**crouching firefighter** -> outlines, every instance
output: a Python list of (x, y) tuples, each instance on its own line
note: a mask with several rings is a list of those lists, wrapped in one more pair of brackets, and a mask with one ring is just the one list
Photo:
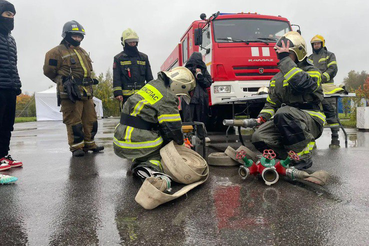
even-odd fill
[(67, 126), (68, 142), (73, 156), (79, 157), (84, 156), (87, 151), (99, 152), (105, 148), (102, 146), (97, 146), (94, 140), (98, 128), (96, 112), (93, 101), (93, 92), (92, 85), (99, 82), (91, 77), (93, 69), (92, 62), (86, 51), (79, 46), (84, 37), (85, 31), (83, 27), (76, 21), (69, 21), (64, 26), (62, 32), (63, 39), (60, 44), (46, 53), (45, 62), (43, 69), (45, 75), (57, 84), (58, 105), (61, 105), (61, 111), (63, 114), (63, 123)]
[(306, 169), (312, 166), (312, 150), (315, 144), (315, 140), (321, 136), (326, 119), (324, 114), (321, 110), (322, 107), (321, 102), (324, 98), (321, 83), (321, 72), (310, 63), (307, 59), (306, 43), (300, 34), (296, 32), (287, 32), (276, 44), (275, 49), (279, 60), (278, 67), (281, 70), (270, 81), (268, 97), (264, 107), (261, 111), (258, 117), (258, 121), (263, 124), (255, 131), (252, 137), (252, 142), (257, 149), (261, 152), (266, 149), (273, 149), (277, 154), (279, 159), (286, 159), (288, 151), (292, 150), (299, 155), (300, 160), (292, 163), (297, 169)]
[(177, 96), (181, 96), (189, 102), (190, 98), (188, 92), (194, 89), (196, 85), (195, 79), (191, 71), (184, 67), (177, 67), (170, 71), (158, 72), (158, 80), (153, 80), (148, 83), (136, 93), (127, 99), (123, 106), (120, 122), (117, 126), (114, 135), (114, 150), (117, 155), (121, 157), (132, 161), (131, 171), (138, 176), (142, 178), (159, 175), (163, 175), (163, 169), (161, 164), (160, 149), (172, 140), (179, 145), (184, 145), (181, 120), (178, 108), (178, 100)]

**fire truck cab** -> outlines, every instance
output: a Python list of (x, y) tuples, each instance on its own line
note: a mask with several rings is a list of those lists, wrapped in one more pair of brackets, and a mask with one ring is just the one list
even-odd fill
[[(207, 19), (204, 13), (199, 17), (203, 20), (197, 20), (192, 23), (180, 40), (180, 42), (161, 66), (161, 70), (165, 71), (177, 66), (184, 66), (192, 53), (197, 51), (202, 53), (203, 59), (214, 82), (209, 91), (209, 104), (211, 107), (212, 120), (220, 121), (224, 118), (230, 116), (225, 112), (231, 112), (229, 104), (224, 106), (224, 101), (232, 99), (240, 99), (251, 96), (257, 93), (260, 87), (269, 85), (269, 81), (278, 71), (277, 64), (278, 60), (274, 51), (275, 44), (280, 37), (286, 33), (292, 30), (290, 23), (286, 18), (279, 16), (262, 15), (255, 13), (220, 13), (218, 12)], [(257, 114), (261, 108), (260, 106), (250, 114)], [(244, 105), (240, 104), (236, 107), (244, 107)]]

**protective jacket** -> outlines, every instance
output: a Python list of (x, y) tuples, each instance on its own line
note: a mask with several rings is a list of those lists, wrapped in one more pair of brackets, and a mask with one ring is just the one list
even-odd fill
[(338, 70), (336, 58), (334, 53), (328, 51), (326, 47), (323, 47), (318, 53), (312, 52), (314, 53), (309, 56), (309, 61), (316, 67), (320, 70), (323, 76), (322, 77), (322, 83), (332, 83), (332, 85), (334, 81), (333, 79), (336, 75)]
[[(121, 123), (116, 128), (114, 136), (114, 149), (116, 154), (121, 157), (132, 160), (145, 157), (159, 151), (162, 146), (173, 140), (178, 144), (183, 144), (183, 137), (181, 121), (178, 109), (178, 98), (169, 89), (169, 82), (166, 76), (162, 72), (158, 74), (158, 79), (151, 81), (135, 94), (128, 98), (123, 107), (121, 119)], [(152, 126), (152, 129), (143, 129), (134, 122), (143, 122)], [(130, 122), (123, 120), (126, 116), (134, 120)]]
[(15, 39), (9, 34), (1, 33), (0, 31), (0, 89), (10, 89), (15, 90), (19, 95), (20, 93), (21, 83), (17, 67), (17, 51)]
[(130, 56), (124, 51), (123, 51), (114, 57), (113, 72), (113, 82), (114, 98), (120, 95), (129, 97), (139, 90), (145, 85), (145, 81), (147, 82), (153, 80), (150, 63), (149, 64), (148, 56), (142, 52), (138, 52), (138, 56)]
[(325, 115), (321, 111), (321, 102), (324, 98), (321, 83), (321, 72), (306, 60), (305, 60), (297, 65), (288, 57), (284, 57), (278, 64), (280, 71), (271, 79), (269, 87), (269, 94), (264, 107), (260, 113), (259, 116), (266, 120), (269, 120), (281, 106), (286, 105), (301, 109), (308, 113), (313, 117), (313, 119), (321, 125), (324, 125), (325, 121)]
[(81, 97), (87, 97), (92, 98), (93, 94), (92, 86), (93, 82), (91, 78), (91, 72), (93, 71), (92, 62), (87, 52), (79, 46), (71, 48), (64, 40), (62, 43), (54, 48), (47, 52), (43, 69), (44, 70), (44, 74), (54, 82), (57, 83), (57, 87), (58, 95), (63, 99), (69, 98), (63, 87), (63, 82), (69, 77), (73, 77), (78, 85)]

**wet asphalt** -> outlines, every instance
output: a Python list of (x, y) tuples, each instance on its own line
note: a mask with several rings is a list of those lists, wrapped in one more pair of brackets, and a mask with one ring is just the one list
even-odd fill
[[(16, 184), (0, 186), (0, 245), (369, 245), (369, 143), (369, 133), (348, 129), (349, 137), (349, 148), (344, 148), (343, 134), (340, 136), (341, 149), (329, 149), (330, 137), (330, 130), (326, 129), (317, 143), (312, 171), (323, 169), (332, 174), (327, 186), (321, 187), (311, 184), (293, 182), (283, 179), (273, 186), (266, 186), (261, 179), (252, 176), (243, 181), (238, 175), (238, 167), (211, 167), (208, 181), (185, 196), (150, 211), (144, 209), (133, 200), (142, 182), (126, 173), (130, 164), (114, 154), (112, 140), (113, 131), (118, 119), (104, 119), (99, 121), (99, 131), (96, 137), (97, 142), (105, 146), (104, 153), (96, 154), (90, 153), (82, 158), (73, 158), (68, 149), (65, 126), (60, 122), (36, 122), (16, 124), (11, 143), (11, 153), (13, 157), (24, 162), (24, 167), (2, 172), (19, 178)], [(228, 144), (214, 143), (207, 151), (225, 148)], [(210, 136), (219, 139), (224, 139), (224, 136)], [(239, 142), (230, 144), (235, 147), (239, 146)]]

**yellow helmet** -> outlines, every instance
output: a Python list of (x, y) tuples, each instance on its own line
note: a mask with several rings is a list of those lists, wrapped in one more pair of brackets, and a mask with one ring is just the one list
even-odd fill
[(322, 43), (322, 47), (325, 47), (325, 40), (323, 36), (316, 34), (318, 35), (316, 35), (311, 39), (310, 43), (313, 45), (315, 43), (321, 42)]
[(123, 42), (121, 42), (124, 48), (126, 42), (139, 42), (139, 38), (136, 32), (130, 28), (129, 28), (125, 30), (124, 30), (122, 34), (121, 41)]
[(297, 32), (293, 31), (290, 31), (282, 36), (277, 43), (276, 46), (281, 47), (282, 47), (282, 40), (287, 46), (287, 40), (291, 41), (290, 42), (289, 50), (294, 52), (299, 62), (303, 61), (307, 56), (307, 50), (305, 41), (301, 35)]
[(190, 100), (189, 91), (193, 90), (196, 86), (196, 81), (194, 76), (192, 72), (188, 69), (184, 67), (176, 67), (169, 71), (163, 71), (166, 75), (171, 81), (170, 85), (170, 89), (175, 95), (179, 96), (183, 96), (184, 99), (188, 104)]

